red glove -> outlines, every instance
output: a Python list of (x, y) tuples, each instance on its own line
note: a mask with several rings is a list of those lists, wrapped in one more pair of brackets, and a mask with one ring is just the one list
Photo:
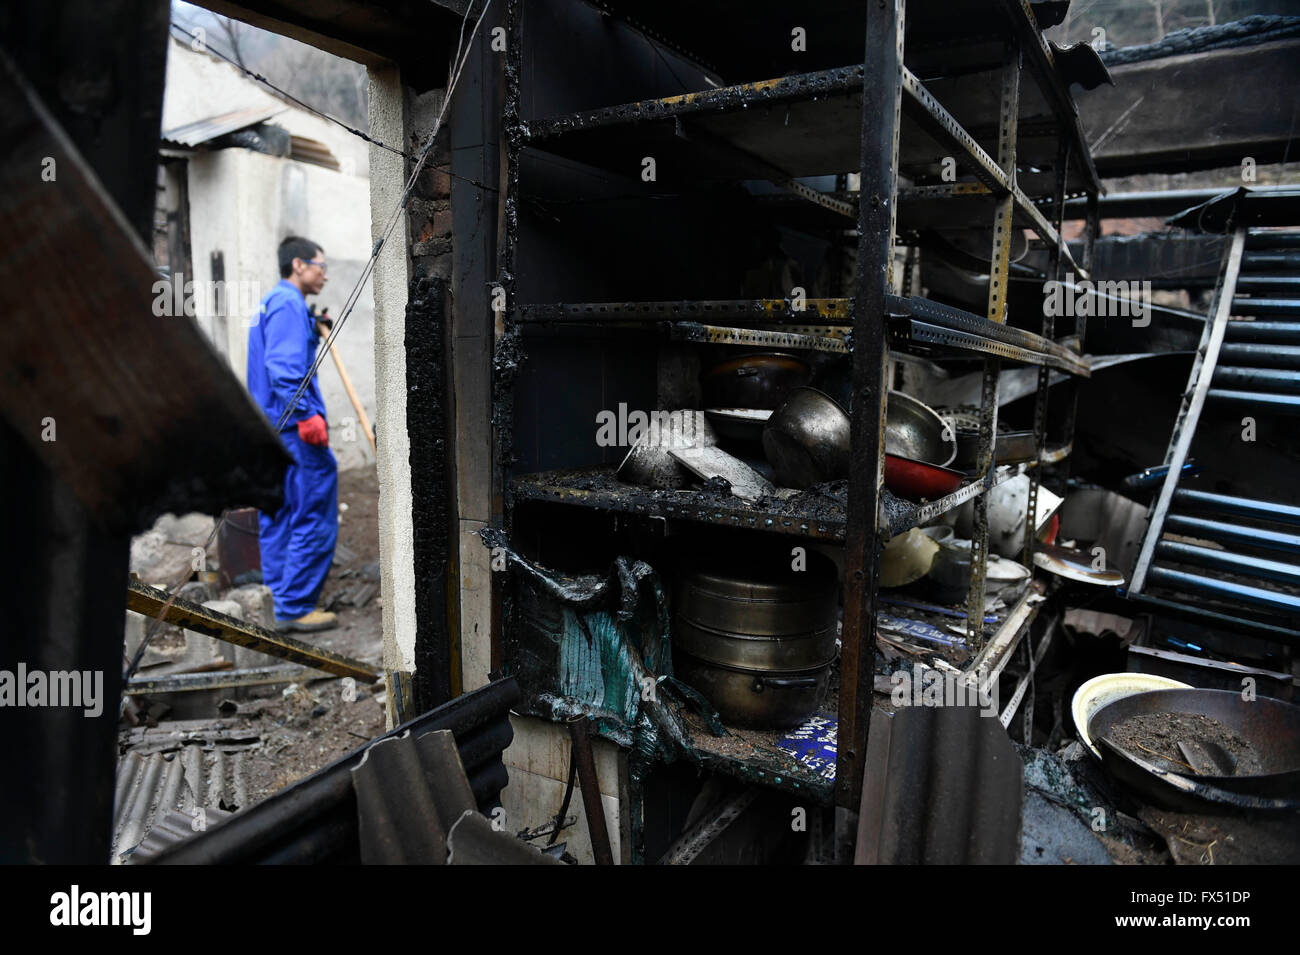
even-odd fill
[(319, 413), (298, 423), (297, 428), (301, 440), (310, 445), (328, 447), (328, 430), (326, 422)]

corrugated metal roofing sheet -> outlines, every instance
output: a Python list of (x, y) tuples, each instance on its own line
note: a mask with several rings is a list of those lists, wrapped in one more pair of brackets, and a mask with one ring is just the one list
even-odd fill
[(872, 710), (855, 861), (860, 864), (1015, 864), (1019, 855), (1019, 835), (1024, 786), (1022, 761), (998, 719), (983, 715), (977, 706), (898, 706), (891, 712), (878, 708)]
[[(160, 854), (157, 864), (187, 864), (361, 862), (359, 807), (351, 770), (358, 767), (371, 744), (365, 745), (220, 824)], [(510, 709), (522, 696), (515, 679), (506, 678), (456, 698), (384, 735), (381, 740), (395, 739), (408, 732), (418, 740), (434, 730), (449, 729), (454, 733), (459, 760), (467, 773), (470, 790), (479, 811), (491, 811), (509, 780), (501, 757), (514, 735), (509, 720)]]
[[(158, 821), (177, 810), (185, 816), (190, 834), (197, 833), (232, 811), (248, 805), (245, 763), (246, 748), (230, 750), (220, 747), (206, 749), (188, 744), (175, 753), (155, 752), (146, 755), (131, 750), (119, 761), (115, 797), (112, 860), (115, 865), (143, 861), (133, 858), (136, 848), (144, 843)], [(204, 817), (195, 829), (193, 821), (201, 809)]]
[(267, 106), (250, 108), (217, 115), (200, 120), (162, 132), (162, 141), (194, 147), (222, 136), (265, 121), (287, 109), (282, 106)]

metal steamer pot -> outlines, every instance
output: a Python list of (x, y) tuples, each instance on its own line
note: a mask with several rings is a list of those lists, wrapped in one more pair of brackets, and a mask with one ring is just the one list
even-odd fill
[(678, 677), (704, 695), (727, 724), (741, 728), (762, 729), (785, 729), (797, 726), (813, 714), (825, 694), (829, 675), (829, 665), (806, 670), (765, 673), (705, 663), (683, 654), (674, 662)]
[(807, 571), (789, 571), (789, 555), (764, 567), (752, 561), (741, 567), (723, 569), (713, 566), (682, 575), (676, 593), (674, 637), (676, 675), (705, 695), (728, 724), (757, 728), (781, 728), (797, 725), (815, 710), (825, 692), (830, 667), (835, 655), (838, 583), (833, 565), (821, 556), (810, 552)]

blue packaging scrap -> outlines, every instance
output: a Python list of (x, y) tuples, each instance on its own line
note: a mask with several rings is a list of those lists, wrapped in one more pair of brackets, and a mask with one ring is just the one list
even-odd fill
[(836, 763), (838, 719), (834, 716), (817, 713), (777, 742), (778, 747), (794, 756), (798, 761), (821, 777), (831, 781), (835, 779)]

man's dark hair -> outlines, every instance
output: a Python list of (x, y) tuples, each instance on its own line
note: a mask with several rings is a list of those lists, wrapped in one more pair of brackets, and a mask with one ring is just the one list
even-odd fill
[(299, 236), (290, 236), (283, 240), (278, 248), (278, 259), (281, 277), (288, 278), (292, 273), (292, 261), (297, 258), (308, 261), (312, 260), (318, 252), (323, 252), (323, 248), (310, 240)]

